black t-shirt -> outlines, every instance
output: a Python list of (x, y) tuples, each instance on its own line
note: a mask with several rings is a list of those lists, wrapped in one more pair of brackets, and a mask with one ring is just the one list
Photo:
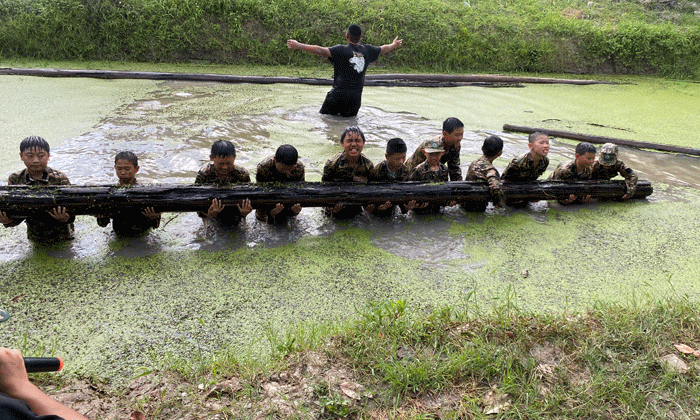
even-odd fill
[(30, 410), (29, 406), (23, 401), (9, 397), (4, 394), (0, 393), (0, 419), (5, 420), (66, 420), (61, 417), (54, 415), (40, 416)]
[(348, 44), (344, 45), (336, 45), (329, 48), (331, 55), (328, 60), (334, 64), (334, 81), (333, 88), (336, 90), (362, 91), (364, 83), (365, 72), (369, 64), (377, 60), (381, 51), (380, 47), (370, 45), (358, 44)]

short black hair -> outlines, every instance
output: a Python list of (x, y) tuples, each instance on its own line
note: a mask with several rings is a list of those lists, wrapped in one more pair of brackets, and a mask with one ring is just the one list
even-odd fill
[(404, 141), (400, 138), (396, 137), (391, 139), (387, 142), (386, 151), (386, 155), (391, 155), (401, 153), (407, 153), (407, 147)]
[(275, 156), (275, 160), (281, 164), (288, 166), (292, 166), (296, 164), (298, 159), (298, 151), (294, 146), (287, 144), (279, 146), (276, 151)]
[(596, 153), (596, 149), (594, 145), (590, 143), (586, 142), (581, 142), (576, 146), (575, 153), (578, 155), (583, 155), (587, 153)]
[(448, 117), (443, 123), (442, 131), (449, 133), (452, 133), (455, 129), (464, 127), (464, 125), (458, 118), (452, 117)]
[(348, 133), (355, 133), (359, 135), (362, 139), (363, 143), (366, 142), (365, 136), (361, 129), (359, 127), (355, 126), (351, 126), (345, 128), (340, 137), (340, 143), (342, 144), (345, 138)]
[(347, 34), (351, 42), (356, 43), (360, 41), (362, 35), (362, 31), (360, 26), (356, 24), (351, 24), (347, 30)]
[(535, 131), (528, 136), (528, 141), (529, 143), (533, 143), (536, 141), (537, 137), (544, 136), (548, 137), (549, 136), (545, 133), (537, 131)]
[(495, 135), (491, 135), (486, 138), (483, 143), (482, 150), (486, 157), (492, 157), (498, 155), (503, 149), (503, 142), (500, 137)]
[(230, 141), (226, 140), (218, 140), (212, 144), (210, 154), (214, 157), (226, 157), (231, 156), (236, 157), (236, 152), (234, 144)]
[(132, 163), (134, 167), (138, 167), (138, 158), (135, 153), (134, 153), (130, 151), (122, 151), (118, 153), (117, 153), (115, 157), (115, 164), (116, 166), (118, 160), (126, 160), (131, 163)]
[(41, 137), (37, 136), (30, 136), (23, 139), (20, 144), (20, 151), (21, 153), (28, 149), (34, 149), (34, 148), (46, 151), (48, 153), (50, 152), (50, 148), (49, 144), (46, 140)]

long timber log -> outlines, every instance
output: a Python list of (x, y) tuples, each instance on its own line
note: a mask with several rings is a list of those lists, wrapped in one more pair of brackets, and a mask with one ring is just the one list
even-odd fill
[(654, 150), (700, 156), (700, 149), (646, 142), (629, 140), (624, 139), (600, 136), (550, 129), (504, 124), (503, 130), (509, 132), (520, 132), (527, 133), (540, 132), (550, 136), (577, 140), (600, 144), (608, 143), (612, 143), (628, 147)]
[[(246, 76), (226, 74), (128, 71), (73, 69), (32, 68), (0, 68), (0, 75), (22, 75), (48, 77), (82, 77), (108, 79), (136, 79), (159, 80), (202, 81), (224, 83), (246, 83), (265, 84), (282, 83), (316, 85), (333, 85), (333, 79), (274, 76)], [(365, 78), (365, 86), (404, 86), (427, 87), (445, 87), (475, 85), (480, 86), (518, 86), (523, 83), (566, 84), (586, 85), (595, 84), (617, 84), (613, 82), (577, 79), (565, 79), (530, 77), (494, 75), (460, 75), (438, 74), (368, 74)]]
[[(8, 216), (25, 217), (37, 212), (49, 211), (57, 206), (64, 206), (70, 214), (114, 214), (124, 210), (151, 207), (160, 212), (186, 212), (206, 210), (210, 205), (213, 198), (217, 198), (227, 205), (234, 205), (249, 198), (254, 208), (267, 205), (298, 203), (305, 207), (331, 206), (337, 204), (379, 204), (388, 201), (398, 204), (415, 200), (445, 204), (453, 200), (475, 202), (483, 202), (491, 199), (487, 184), (478, 182), (460, 181), (458, 182), (434, 183), (402, 182), (398, 183), (319, 183), (253, 184), (224, 187), (175, 185), (139, 185), (131, 187), (103, 186), (64, 186), (56, 187), (0, 186), (0, 211), (4, 211)], [(567, 199), (571, 193), (580, 196), (589, 195), (593, 198), (613, 199), (622, 197), (627, 191), (623, 180), (566, 182), (560, 181), (539, 181), (528, 183), (503, 183), (503, 190), (507, 198), (533, 200), (554, 200)], [(634, 198), (644, 198), (654, 193), (650, 182), (639, 180)]]

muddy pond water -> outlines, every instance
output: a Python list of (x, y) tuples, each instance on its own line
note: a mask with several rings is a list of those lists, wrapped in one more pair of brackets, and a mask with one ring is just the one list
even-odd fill
[[(36, 354), (56, 353), (67, 359), (67, 374), (78, 372), (123, 382), (144, 369), (182, 358), (195, 362), (227, 353), (264, 358), (272, 347), (270, 336), (282, 337), (294, 326), (352, 319), (368, 302), (401, 299), (419, 311), (441, 306), (477, 305), (486, 309), (511, 303), (525, 310), (548, 311), (581, 310), (597, 300), (631, 302), (648, 298), (684, 297), (697, 301), (700, 276), (699, 157), (621, 148), (620, 157), (654, 186), (654, 194), (645, 200), (563, 207), (543, 201), (524, 209), (488, 209), (485, 214), (466, 214), (455, 207), (436, 217), (399, 216), (386, 220), (364, 215), (346, 223), (327, 219), (318, 208), (305, 208), (294, 223), (280, 228), (261, 224), (251, 214), (240, 228), (227, 232), (205, 224), (193, 213), (164, 213), (162, 227), (139, 239), (118, 239), (109, 228), (98, 228), (93, 217), (77, 216), (75, 241), (63, 247), (44, 248), (27, 242), (25, 226), (0, 230), (0, 305), (13, 316), (0, 326), (0, 343)], [(443, 119), (454, 115), (466, 123), (461, 158), (463, 172), (478, 155), (485, 136), (498, 133), (505, 141), (504, 155), (494, 163), (501, 171), (513, 157), (527, 150), (526, 135), (500, 132), (503, 124), (527, 125), (700, 148), (700, 84), (646, 79), (621, 79), (618, 86), (527, 85), (521, 88), (366, 88), (360, 115), (351, 119), (322, 116), (317, 111), (328, 88), (302, 85), (228, 85), (205, 83), (43, 78), (3, 76), (0, 80), (4, 101), (0, 105), (0, 172), (4, 185), (9, 174), (22, 168), (17, 144), (27, 135), (40, 135), (52, 143), (50, 166), (64, 171), (75, 185), (114, 183), (113, 156), (120, 150), (133, 150), (140, 158), (140, 183), (192, 183), (200, 166), (207, 162), (211, 143), (220, 138), (233, 140), (238, 150), (236, 162), (254, 173), (256, 164), (285, 142), (296, 146), (307, 169), (307, 181), (319, 181), (325, 161), (340, 150), (338, 135), (348, 125), (359, 125), (367, 135), (365, 154), (375, 163), (382, 160), (387, 139), (398, 136), (407, 142), (410, 153), (424, 139), (439, 133)], [(573, 158), (574, 141), (553, 138), (548, 174), (559, 162)]]

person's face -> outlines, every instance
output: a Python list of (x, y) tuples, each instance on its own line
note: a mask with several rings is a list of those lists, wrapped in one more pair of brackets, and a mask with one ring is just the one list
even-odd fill
[(342, 140), (341, 144), (347, 157), (355, 158), (360, 156), (364, 146), (364, 141), (359, 133), (353, 132), (348, 132)]
[(596, 153), (586, 153), (582, 155), (576, 155), (576, 159), (577, 165), (583, 168), (588, 168), (592, 166), (595, 160)]
[(214, 156), (210, 155), (210, 159), (213, 163), (216, 175), (220, 178), (226, 178), (232, 171), (234, 167), (235, 157), (233, 156)]
[(464, 131), (463, 126), (455, 129), (452, 133), (448, 133), (443, 130), (443, 137), (447, 146), (454, 146), (459, 145), (463, 137)]
[(277, 171), (285, 175), (289, 175), (294, 168), (294, 165), (286, 165), (281, 163), (277, 161), (273, 157), (274, 161), (275, 167)]
[(439, 165), (441, 157), (443, 156), (445, 152), (443, 151), (441, 152), (433, 152), (431, 153), (425, 152), (426, 160), (428, 165), (431, 166)]
[(119, 180), (119, 183), (123, 185), (129, 184), (133, 184), (135, 181), (135, 176), (139, 169), (139, 166), (134, 166), (133, 163), (125, 159), (120, 159), (116, 161), (116, 162), (114, 167)]
[(46, 169), (49, 161), (50, 153), (42, 149), (36, 148), (29, 148), (20, 153), (20, 158), (28, 169), (30, 173), (35, 174), (43, 173)]
[(537, 157), (543, 157), (547, 156), (550, 148), (548, 136), (544, 135), (536, 137), (535, 141), (531, 143), (528, 143), (528, 146), (533, 155)]
[(405, 162), (406, 158), (406, 152), (402, 153), (386, 154), (385, 155), (389, 169), (393, 172), (395, 172), (401, 168)]

